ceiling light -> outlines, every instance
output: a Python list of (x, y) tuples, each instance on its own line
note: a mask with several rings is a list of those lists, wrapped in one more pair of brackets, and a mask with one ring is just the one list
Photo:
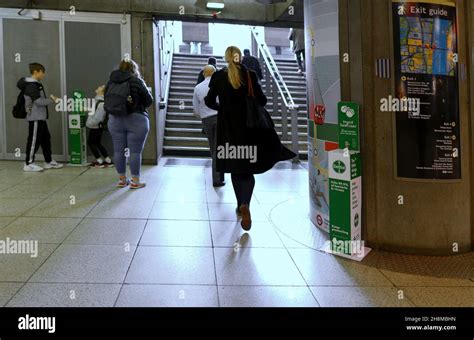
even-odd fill
[(222, 10), (224, 7), (225, 6), (223, 2), (212, 1), (208, 1), (210, 2), (207, 2), (207, 7), (208, 9), (217, 10)]

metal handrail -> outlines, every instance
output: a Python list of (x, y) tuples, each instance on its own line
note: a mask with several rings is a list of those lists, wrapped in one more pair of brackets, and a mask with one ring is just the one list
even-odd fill
[(279, 71), (275, 61), (266, 43), (259, 38), (259, 33), (256, 31), (255, 26), (249, 28), (253, 36), (257, 43), (258, 50), (262, 56), (267, 68), (276, 84), (279, 92), (286, 107), (291, 109), (297, 107), (287, 86), (284, 80)]
[(166, 30), (166, 35), (160, 35), (160, 41), (162, 39), (161, 53), (166, 53), (164, 57), (160, 58), (160, 87), (161, 85), (160, 94), (160, 109), (165, 109), (167, 105), (169, 96), (169, 91), (171, 79), (171, 71), (172, 63), (174, 52), (174, 40), (171, 34)]
[[(269, 49), (264, 40), (261, 40), (255, 26), (252, 27), (250, 27), (251, 35), (256, 43), (259, 54), (265, 64), (266, 74), (266, 91), (268, 96), (270, 93), (270, 86), (273, 93), (273, 113), (278, 112), (277, 91), (280, 95), (283, 102), (281, 113), (282, 123), (282, 140), (288, 140), (288, 125), (287, 120), (289, 111), (291, 115), (291, 143), (293, 152), (297, 155), (292, 162), (299, 163), (299, 147), (298, 112), (299, 106), (295, 104), (292, 96), (282, 76), (279, 71), (275, 61)], [(271, 86), (271, 82), (274, 84)]]

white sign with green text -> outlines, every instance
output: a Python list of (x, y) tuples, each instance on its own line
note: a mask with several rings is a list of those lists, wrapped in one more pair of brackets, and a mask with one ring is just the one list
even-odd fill
[(81, 109), (78, 108), (81, 107), (77, 104), (84, 98), (84, 94), (80, 91), (73, 91), (74, 107), (74, 112), (70, 112), (68, 115), (68, 135), (69, 143), (70, 165), (83, 166), (87, 165), (87, 158), (86, 129), (85, 122), (87, 117), (85, 112)]
[(361, 184), (362, 186), (360, 153), (356, 151), (340, 150), (329, 151), (329, 194), (331, 210), (330, 211), (330, 228), (329, 233), (332, 252), (341, 253), (347, 255), (354, 255), (359, 252), (359, 247), (361, 239), (361, 204), (362, 199)]
[(339, 149), (330, 151), (328, 155), (330, 223), (329, 230), (329, 241), (325, 248), (326, 251), (360, 261), (370, 250), (363, 245), (361, 228), (362, 222), (362, 179), (361, 156), (359, 149), (359, 104), (348, 102), (342, 102), (338, 104), (339, 118)]

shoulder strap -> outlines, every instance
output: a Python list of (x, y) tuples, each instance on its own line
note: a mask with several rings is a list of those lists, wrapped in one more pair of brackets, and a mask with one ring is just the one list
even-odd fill
[(96, 112), (98, 107), (101, 103), (105, 103), (103, 102), (105, 101), (100, 99), (96, 101), (95, 110)]
[(252, 82), (249, 69), (248, 71), (247, 69), (247, 80), (248, 92), (248, 96), (250, 97), (254, 97), (254, 94)]

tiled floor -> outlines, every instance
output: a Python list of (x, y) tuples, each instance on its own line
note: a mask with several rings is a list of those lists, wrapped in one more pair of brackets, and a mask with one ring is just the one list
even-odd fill
[(445, 270), (442, 279), (433, 268), (421, 273), (399, 263), (430, 263), (448, 267), (450, 259), (436, 261), (432, 259), (374, 252), (362, 263), (353, 262), (320, 252), (320, 247), (326, 240), (326, 235), (312, 226), (308, 219), (307, 171), (305, 165), (280, 164), (272, 171), (258, 177), (252, 205), (253, 227), (249, 233), (243, 233), (236, 217), (234, 195), (230, 181), (224, 188), (214, 189), (210, 183), (210, 170), (207, 161), (179, 159), (164, 159), (161, 166), (146, 166), (142, 172), (148, 187), (142, 190), (114, 189), (115, 173), (113, 169), (92, 169), (72, 167), (36, 174), (22, 172), (20, 162), (0, 162), (0, 178), (9, 180), (0, 184), (0, 240), (35, 240), (39, 242), (38, 256), (34, 259), (25, 254), (0, 254), (0, 306), (192, 306), (211, 307), (252, 306), (258, 307), (281, 306), (296, 307), (359, 306), (474, 306), (474, 283), (472, 275), (463, 268), (474, 260), (470, 253), (455, 260), (461, 274), (450, 277)]

